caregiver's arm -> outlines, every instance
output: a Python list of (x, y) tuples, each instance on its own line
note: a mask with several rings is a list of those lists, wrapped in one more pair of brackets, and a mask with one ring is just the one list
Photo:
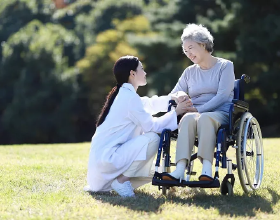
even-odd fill
[(156, 96), (150, 97), (152, 98), (146, 97), (141, 97), (142, 102), (145, 109), (145, 110), (153, 115), (159, 112), (166, 112), (168, 108), (168, 104), (169, 100), (175, 100), (177, 104), (189, 98), (188, 97), (187, 93), (186, 95), (187, 87), (188, 89), (185, 74), (186, 70), (185, 70), (174, 88), (168, 96), (159, 96), (161, 97)]
[(146, 111), (153, 115), (158, 113), (159, 112), (166, 112), (168, 108), (168, 104), (170, 99), (171, 101), (171, 97), (170, 95), (166, 96), (161, 96), (159, 97), (155, 95), (150, 98), (145, 96), (146, 97), (141, 97), (141, 99), (143, 106), (145, 110)]
[(149, 132), (151, 131), (159, 133), (164, 129), (169, 129), (173, 130), (177, 129), (177, 115), (184, 113), (185, 111), (183, 108), (183, 103), (179, 104), (176, 108), (176, 109), (169, 112), (160, 117), (152, 117), (152, 115), (144, 109), (144, 107), (140, 98), (137, 94), (132, 98), (131, 98), (128, 104), (130, 108), (128, 117), (133, 121), (136, 125), (141, 126), (144, 132)]

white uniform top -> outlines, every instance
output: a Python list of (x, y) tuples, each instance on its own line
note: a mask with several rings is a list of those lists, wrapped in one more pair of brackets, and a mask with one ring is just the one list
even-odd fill
[[(168, 107), (168, 101), (170, 100), (170, 96), (153, 96), (152, 98), (144, 97), (140, 98), (131, 83), (124, 83), (118, 93), (105, 120), (101, 125), (97, 127), (96, 131), (92, 139), (89, 158), (87, 179), (91, 191), (106, 191), (111, 190), (111, 183), (114, 179), (127, 170), (134, 160), (146, 160), (146, 154), (148, 143), (145, 136), (141, 135), (144, 132), (155, 132), (159, 133), (166, 128), (173, 130), (177, 129), (177, 116), (175, 111), (173, 110), (158, 118), (151, 116), (154, 114), (161, 112), (166, 112)], [(123, 144), (137, 137), (136, 141), (131, 142), (134, 144)]]

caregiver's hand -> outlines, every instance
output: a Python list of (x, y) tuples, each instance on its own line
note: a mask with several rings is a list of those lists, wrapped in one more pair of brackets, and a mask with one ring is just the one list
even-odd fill
[(171, 94), (171, 99), (175, 101), (177, 104), (189, 99), (189, 97), (186, 93), (182, 91), (179, 91), (173, 94)]

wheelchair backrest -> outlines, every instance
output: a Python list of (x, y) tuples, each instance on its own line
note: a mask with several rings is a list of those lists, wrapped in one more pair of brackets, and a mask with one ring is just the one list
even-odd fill
[(237, 79), (236, 81), (235, 79), (234, 88), (234, 99), (240, 100), (244, 101), (244, 81), (241, 79)]
[(250, 77), (244, 74), (243, 74), (240, 79), (235, 80), (234, 87), (234, 99), (245, 101), (244, 98), (244, 89), (245, 83), (249, 83), (250, 81)]

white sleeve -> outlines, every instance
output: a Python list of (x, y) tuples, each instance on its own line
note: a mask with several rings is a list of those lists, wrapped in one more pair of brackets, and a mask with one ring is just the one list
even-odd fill
[(141, 100), (144, 108), (146, 112), (147, 112), (153, 115), (158, 113), (161, 112), (167, 112), (168, 108), (168, 104), (170, 99), (171, 101), (171, 97), (170, 95), (166, 96), (161, 96), (159, 97), (155, 95), (150, 98), (145, 96), (146, 97), (141, 97)]
[(129, 107), (129, 113), (128, 117), (137, 125), (141, 127), (144, 132), (151, 132), (161, 133), (163, 129), (169, 129), (173, 131), (173, 130), (177, 129), (177, 116), (175, 110), (173, 110), (167, 113), (160, 117), (154, 117), (149, 113), (145, 110), (141, 100), (139, 96), (137, 95), (132, 98), (128, 103)]

